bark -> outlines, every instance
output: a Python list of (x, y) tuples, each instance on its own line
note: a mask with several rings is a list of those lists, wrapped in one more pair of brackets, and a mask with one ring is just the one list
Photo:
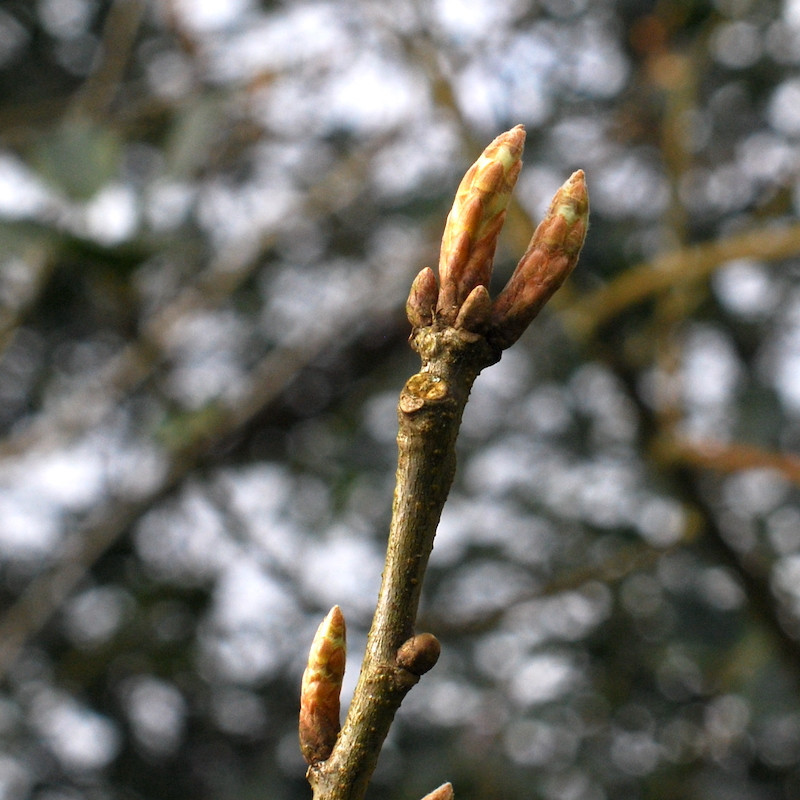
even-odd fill
[[(421, 646), (422, 655), (412, 660), (407, 655), (415, 649), (407, 644), (413, 636), (421, 588), (439, 519), (455, 474), (457, 434), (471, 387), (480, 370), (499, 360), (499, 351), (491, 348), (481, 336), (449, 327), (433, 326), (416, 331), (412, 344), (421, 355), (423, 369), (407, 381), (398, 401), (398, 466), (392, 518), (382, 583), (359, 679), (345, 723), (329, 759), (309, 766), (308, 777), (314, 791), (314, 800), (362, 800), (396, 711), (408, 691), (418, 682), (421, 672), (432, 667), (438, 652), (438, 646)], [(419, 643), (429, 643), (434, 637), (419, 637)]]

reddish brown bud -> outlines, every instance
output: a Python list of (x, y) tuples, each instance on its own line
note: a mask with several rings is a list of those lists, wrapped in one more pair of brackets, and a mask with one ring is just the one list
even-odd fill
[(525, 138), (524, 128), (520, 124), (495, 139), (466, 173), (458, 188), (453, 206), (448, 217), (443, 236), (439, 264), (440, 289), (436, 313), (448, 324), (453, 323), (464, 300), (477, 285), (488, 286), (498, 236), (504, 220), (506, 207), (521, 167), (521, 155)]
[(483, 333), (488, 326), (491, 313), (492, 303), (487, 287), (479, 285), (472, 290), (463, 303), (454, 322), (454, 327), (476, 333)]
[(584, 173), (578, 169), (557, 192), (546, 215), (534, 233), (529, 245), (508, 283), (493, 304), (490, 329), (487, 336), (494, 343), (504, 349), (514, 343), (553, 294), (562, 284), (576, 265), (587, 229), (589, 205)]
[(440, 643), (434, 635), (429, 633), (423, 633), (414, 636), (407, 640), (397, 651), (397, 665), (408, 671), (419, 676), (430, 670), (437, 663), (441, 650)]
[(340, 729), (340, 692), (345, 668), (346, 648), (346, 634), (344, 618), (339, 606), (334, 606), (320, 625), (314, 637), (309, 654), (308, 662), (302, 678), (299, 729), (300, 746), (304, 759), (310, 764), (327, 759), (332, 751)]
[(454, 800), (454, 791), (451, 783), (445, 783), (421, 799), (424, 800)]
[(425, 327), (431, 324), (437, 301), (438, 289), (436, 278), (432, 270), (426, 267), (417, 275), (412, 284), (406, 306), (407, 317), (412, 327), (417, 328)]

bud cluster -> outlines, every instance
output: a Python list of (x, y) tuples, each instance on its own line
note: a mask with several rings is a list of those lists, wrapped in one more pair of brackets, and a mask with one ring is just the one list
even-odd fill
[(577, 170), (556, 193), (544, 218), (535, 231), (527, 249), (506, 286), (493, 303), (488, 291), (497, 241), (505, 219), (508, 202), (520, 171), (525, 132), (520, 124), (494, 140), (467, 172), (458, 188), (443, 234), (439, 263), (439, 283), (430, 267), (423, 269), (414, 280), (406, 306), (408, 319), (415, 329), (438, 324), (485, 336), (492, 345), (502, 350), (515, 342), (576, 265), (586, 233), (589, 212), (588, 195), (583, 171)]

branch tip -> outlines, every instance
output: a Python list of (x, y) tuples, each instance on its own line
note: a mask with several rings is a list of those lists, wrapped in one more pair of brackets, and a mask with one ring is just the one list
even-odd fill
[[(432, 270), (422, 269), (412, 284), (405, 310), (414, 329), (410, 343), (422, 359), (421, 371), (407, 380), (398, 402), (398, 466), (386, 558), (376, 609), (367, 640), (361, 672), (344, 726), (339, 734), (339, 694), (344, 666), (344, 626), (340, 616), (341, 635), (336, 634), (338, 608), (331, 611), (316, 638), (303, 681), (300, 736), (304, 757), (312, 765), (308, 772), (317, 800), (361, 800), (396, 712), (407, 692), (438, 660), (441, 645), (431, 633), (408, 636), (414, 630), (423, 579), (440, 517), (455, 473), (457, 436), (471, 387), (480, 371), (498, 360), (502, 349), (511, 345), (574, 266), (585, 235), (589, 204), (583, 171), (576, 171), (560, 189), (505, 290), (493, 304), (488, 290), (495, 250), (513, 188), (520, 172), (525, 130), (520, 124), (496, 138), (469, 169), (460, 185), (442, 237), (438, 282)], [(453, 800), (453, 788), (448, 782), (422, 800)]]
[(575, 267), (586, 235), (590, 209), (584, 170), (577, 169), (558, 190), (507, 285), (492, 304), (488, 291), (497, 241), (505, 220), (508, 203), (521, 168), (525, 136), (524, 126), (518, 125), (496, 138), (467, 171), (459, 186), (443, 232), (439, 263), (439, 286), (431, 270), (424, 269), (413, 282), (406, 307), (407, 315), (415, 331), (432, 325), (438, 329), (453, 327), (471, 341), (483, 335), (496, 355), (513, 344)]

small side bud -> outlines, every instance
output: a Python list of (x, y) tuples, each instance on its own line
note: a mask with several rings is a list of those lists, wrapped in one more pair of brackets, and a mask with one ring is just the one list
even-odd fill
[(327, 759), (332, 751), (340, 729), (340, 693), (345, 668), (346, 650), (346, 632), (344, 618), (339, 606), (334, 606), (319, 626), (312, 643), (306, 668), (302, 677), (299, 729), (300, 748), (306, 762), (310, 764)]
[(432, 792), (425, 796), (422, 800), (454, 800), (454, 791), (451, 783), (448, 782), (439, 787)]
[(438, 298), (437, 313), (445, 323), (452, 324), (464, 300), (477, 285), (488, 286), (498, 237), (504, 221), (507, 204), (521, 168), (521, 156), (525, 139), (524, 126), (518, 125), (496, 138), (469, 169), (460, 184), (443, 233), (439, 264), (440, 290)]
[(431, 669), (437, 663), (441, 650), (441, 646), (438, 640), (432, 633), (423, 633), (414, 636), (407, 640), (397, 651), (397, 665), (417, 676), (421, 676)]
[(473, 333), (483, 333), (487, 329), (491, 314), (492, 304), (488, 289), (483, 285), (477, 285), (470, 293), (465, 300), (460, 309), (454, 323), (455, 328), (469, 331)]
[(406, 315), (413, 328), (420, 328), (428, 326), (432, 323), (434, 311), (436, 307), (438, 296), (438, 288), (436, 278), (433, 271), (427, 266), (417, 275), (412, 284), (406, 305)]
[(584, 240), (588, 224), (589, 204), (584, 173), (579, 169), (563, 184), (554, 197), (546, 215), (534, 233), (529, 245), (508, 283), (493, 304), (490, 329), (487, 337), (504, 350), (516, 341), (545, 304), (566, 279), (576, 265)]

